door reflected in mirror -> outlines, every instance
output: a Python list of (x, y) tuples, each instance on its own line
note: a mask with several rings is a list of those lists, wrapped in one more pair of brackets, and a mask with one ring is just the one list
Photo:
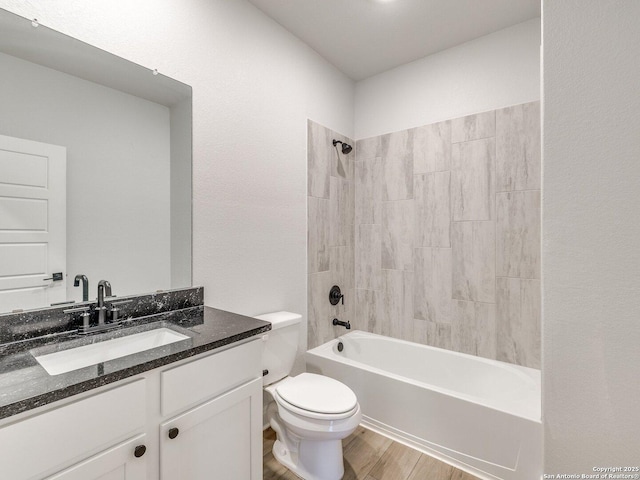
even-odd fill
[(0, 169), (0, 313), (44, 307), (54, 303), (82, 301), (85, 282), (73, 282), (77, 275), (88, 277), (88, 299), (95, 300), (98, 281), (109, 280), (116, 297), (191, 286), (191, 134), (192, 87), (40, 25), (35, 29), (31, 21), (0, 9)]

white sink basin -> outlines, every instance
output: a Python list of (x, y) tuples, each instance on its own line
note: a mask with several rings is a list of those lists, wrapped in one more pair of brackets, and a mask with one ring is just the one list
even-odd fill
[(35, 358), (50, 375), (57, 375), (147, 350), (177, 342), (189, 338), (188, 336), (181, 334), (167, 328), (160, 328), (126, 336), (110, 340), (43, 355), (35, 356)]

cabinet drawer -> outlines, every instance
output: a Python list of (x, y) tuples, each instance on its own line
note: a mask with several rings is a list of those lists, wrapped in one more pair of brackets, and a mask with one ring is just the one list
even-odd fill
[(2, 477), (14, 480), (40, 478), (44, 475), (52, 473), (109, 447), (144, 430), (146, 419), (146, 394), (145, 381), (142, 379), (123, 386), (80, 400), (2, 428), (0, 432), (0, 452), (2, 452)]
[(168, 370), (161, 373), (161, 408), (163, 417), (188, 407), (193, 406), (207, 399), (223, 393), (252, 379), (261, 378), (261, 362), (262, 342), (259, 338), (249, 342)]
[(143, 434), (100, 453), (51, 477), (49, 477), (45, 480), (102, 480), (122, 478), (126, 478), (126, 480), (144, 480), (147, 478), (146, 457), (136, 458), (134, 454), (136, 447), (145, 443), (145, 435)]

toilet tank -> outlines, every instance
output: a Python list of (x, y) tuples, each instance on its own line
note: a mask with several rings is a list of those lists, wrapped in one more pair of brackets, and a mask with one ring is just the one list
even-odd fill
[(269, 385), (287, 376), (292, 370), (298, 349), (301, 315), (295, 313), (280, 311), (256, 316), (255, 318), (272, 323), (272, 330), (266, 333), (263, 337), (263, 345), (262, 362), (263, 370), (267, 370), (268, 374), (263, 377), (263, 385)]

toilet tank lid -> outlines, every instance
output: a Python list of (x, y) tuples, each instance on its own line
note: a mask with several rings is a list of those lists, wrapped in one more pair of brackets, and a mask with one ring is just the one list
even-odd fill
[(282, 311), (259, 315), (254, 318), (270, 322), (272, 325), (272, 330), (274, 330), (295, 324), (299, 323), (302, 318), (300, 314), (290, 312)]

